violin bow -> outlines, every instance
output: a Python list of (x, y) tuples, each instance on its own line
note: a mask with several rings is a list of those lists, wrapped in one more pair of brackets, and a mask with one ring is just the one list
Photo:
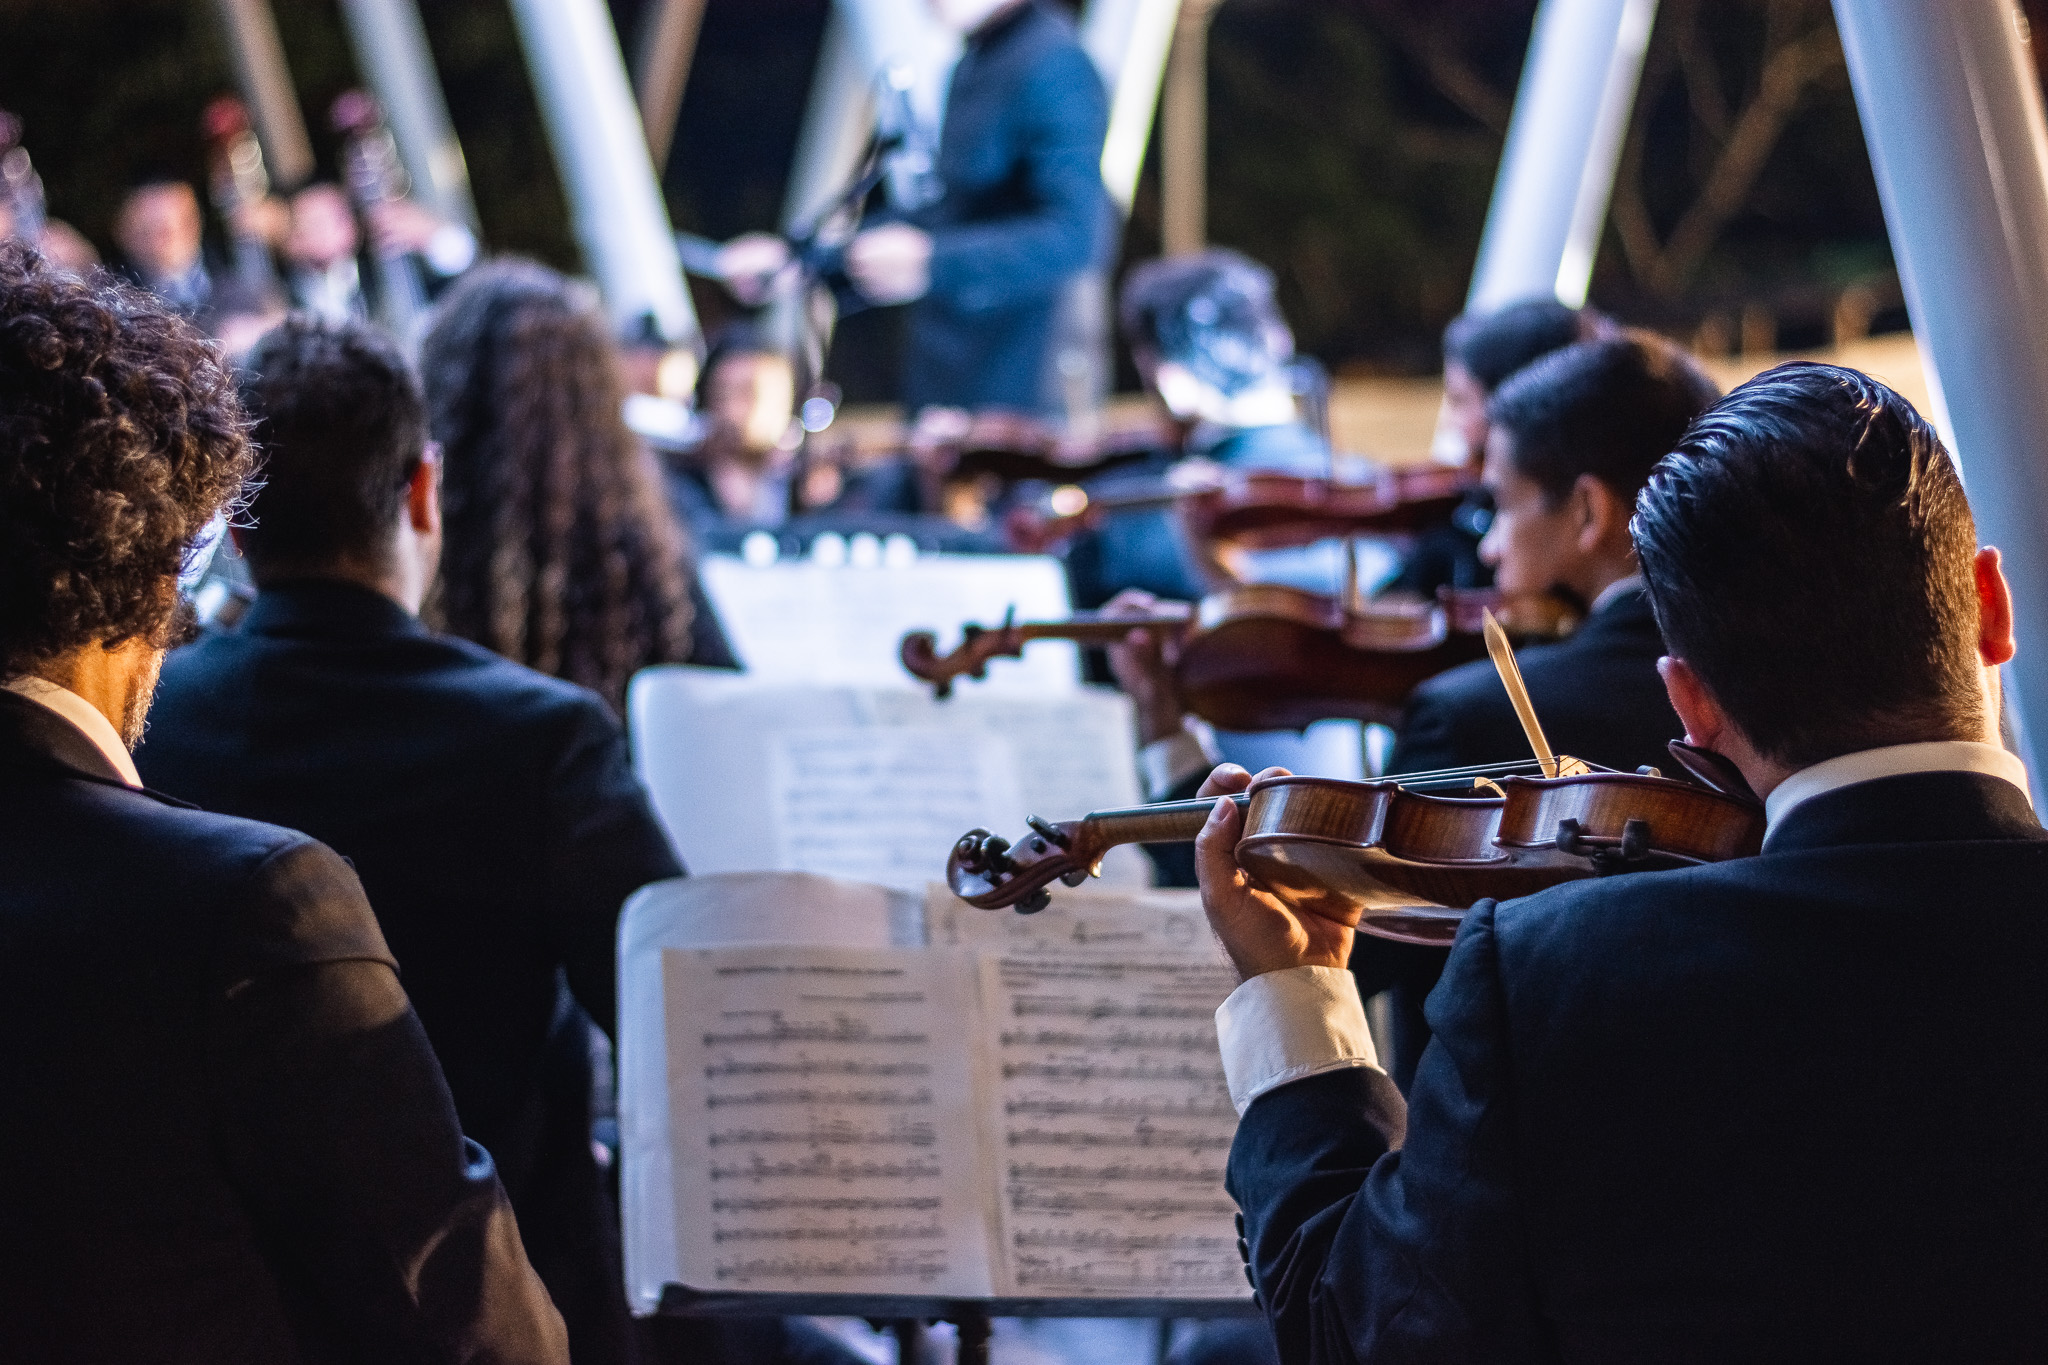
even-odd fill
[(1544, 776), (1553, 779), (1559, 775), (1559, 764), (1542, 730), (1507, 636), (1490, 609), (1483, 609), (1483, 632), (1488, 653), (1503, 683)]

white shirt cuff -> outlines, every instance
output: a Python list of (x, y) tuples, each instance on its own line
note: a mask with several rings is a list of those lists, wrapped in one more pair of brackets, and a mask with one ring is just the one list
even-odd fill
[(1210, 746), (1204, 743), (1203, 738), (1186, 727), (1171, 735), (1142, 746), (1137, 755), (1138, 772), (1148, 799), (1156, 802), (1193, 774), (1208, 772), (1219, 760)]
[(1240, 985), (1217, 1010), (1216, 1019), (1224, 1071), (1232, 1101), (1241, 1116), (1257, 1096), (1277, 1087), (1334, 1069), (1380, 1066), (1352, 973), (1341, 968), (1306, 966), (1258, 975)]

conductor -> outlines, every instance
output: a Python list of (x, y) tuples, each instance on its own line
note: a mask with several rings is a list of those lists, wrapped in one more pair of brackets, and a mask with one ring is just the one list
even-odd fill
[[(911, 414), (931, 406), (1056, 411), (1048, 359), (1057, 303), (1064, 283), (1099, 260), (1108, 238), (1108, 202), (1099, 169), (1108, 116), (1105, 90), (1068, 17), (1048, 0), (928, 0), (940, 23), (964, 35), (964, 48), (951, 78), (936, 162), (938, 197), (859, 232), (844, 248), (843, 277), (857, 299), (871, 305), (911, 304), (901, 372), (903, 403)], [(789, 246), (781, 237), (751, 233), (725, 245), (720, 268), (742, 299), (758, 297), (766, 280), (789, 264)]]

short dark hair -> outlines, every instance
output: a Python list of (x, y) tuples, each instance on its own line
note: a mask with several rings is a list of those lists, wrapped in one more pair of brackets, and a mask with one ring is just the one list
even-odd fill
[(422, 456), (428, 427), (421, 387), (394, 342), (382, 332), (361, 323), (332, 323), (295, 313), (264, 335), (245, 359), (241, 375), (242, 398), (254, 422), (253, 436), (263, 461), (263, 482), (252, 503), (253, 524), (241, 530), (240, 543), (257, 576), (327, 569), (344, 560), (374, 562), (388, 550), (393, 525), (404, 504), (407, 482)]
[[(1145, 262), (1131, 269), (1119, 294), (1119, 322), (1130, 346), (1158, 351), (1167, 359), (1194, 366), (1227, 393), (1285, 363), (1292, 353), (1292, 336), (1275, 300), (1273, 272), (1241, 253), (1221, 247)], [(1220, 332), (1231, 340), (1220, 348), (1212, 340)]]
[(1542, 356), (1592, 336), (1591, 316), (1553, 299), (1530, 299), (1489, 311), (1464, 313), (1447, 325), (1443, 340), (1445, 360), (1463, 366), (1486, 391), (1492, 391), (1510, 376)]
[(1693, 426), (1654, 473), (1638, 501), (1632, 532), (1653, 605), (1669, 649), (1686, 660), (1737, 726), (1763, 755), (1796, 767), (1883, 744), (1975, 737), (1984, 728), (1976, 649), (1975, 526), (1958, 474), (1935, 432), (1901, 395), (1860, 372), (1827, 364), (1797, 363), (1778, 366), (1738, 388)]
[(1488, 400), (1488, 423), (1509, 433), (1513, 467), (1540, 486), (1552, 505), (1566, 497), (1581, 476), (1592, 474), (1626, 499), (1640, 490), (1657, 462), (1674, 447), (1691, 422), (1719, 398), (1719, 390), (1680, 347), (1652, 333), (1631, 331), (1608, 339), (1579, 343), (1551, 353), (1517, 372)]
[(211, 343), (153, 298), (98, 271), (85, 278), (56, 268), (22, 243), (0, 244), (0, 678), (12, 678), (90, 643), (116, 644), (139, 638), (166, 645), (176, 603), (176, 583), (194, 539), (241, 488), (253, 465), (232, 378)]

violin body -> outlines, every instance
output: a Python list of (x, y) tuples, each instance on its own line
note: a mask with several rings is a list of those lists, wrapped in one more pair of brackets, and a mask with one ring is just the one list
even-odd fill
[[(1480, 899), (1521, 896), (1584, 877), (1622, 871), (1647, 871), (1753, 855), (1761, 848), (1763, 812), (1752, 799), (1653, 775), (1589, 772), (1557, 778), (1506, 777), (1486, 783), (1485, 795), (1440, 795), (1412, 789), (1395, 780), (1364, 782), (1289, 776), (1258, 781), (1236, 799), (1245, 813), (1238, 865), (1268, 885), (1315, 905), (1320, 912), (1382, 938), (1438, 946), (1450, 943), (1465, 910)], [(980, 830), (962, 837), (948, 862), (948, 882), (956, 895), (976, 906), (1042, 908), (1045, 888), (1055, 879), (1078, 885), (1116, 843), (1190, 841), (1207, 820), (1212, 799), (1097, 813), (1060, 826), (1033, 819), (1033, 834), (1016, 845)]]

